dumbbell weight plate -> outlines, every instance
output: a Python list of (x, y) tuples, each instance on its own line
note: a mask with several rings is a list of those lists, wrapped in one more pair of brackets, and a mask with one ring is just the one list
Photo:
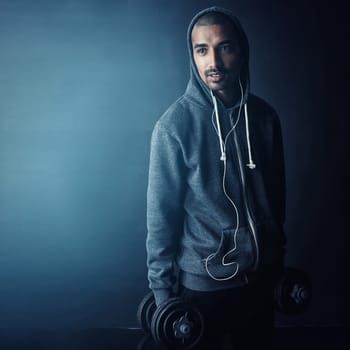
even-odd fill
[(275, 303), (277, 311), (287, 314), (297, 314), (302, 312), (306, 309), (310, 302), (312, 292), (311, 283), (309, 277), (306, 272), (299, 269), (288, 267), (290, 268), (286, 268), (275, 290)]
[(179, 298), (172, 298), (158, 307), (154, 314), (151, 324), (151, 329), (153, 337), (159, 344), (162, 344), (171, 349), (184, 349), (182, 350), (192, 349), (198, 342), (203, 335), (204, 325), (203, 317), (197, 309), (188, 303)]
[(140, 304), (139, 305), (137, 312), (137, 320), (142, 329), (147, 333), (150, 332), (151, 325), (151, 321), (154, 313), (156, 309), (156, 305), (154, 297), (153, 292), (149, 292), (142, 300)]

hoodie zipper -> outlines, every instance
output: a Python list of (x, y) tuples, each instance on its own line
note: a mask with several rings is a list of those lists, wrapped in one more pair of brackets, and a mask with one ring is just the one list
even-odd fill
[(236, 130), (234, 129), (233, 131), (234, 141), (237, 153), (240, 175), (241, 179), (243, 196), (243, 200), (246, 211), (248, 223), (254, 240), (256, 251), (256, 257), (254, 266), (254, 270), (256, 270), (258, 266), (259, 262), (259, 250), (256, 232), (255, 226), (249, 209), (246, 190), (244, 173), (243, 170), (241, 152), (239, 144)]

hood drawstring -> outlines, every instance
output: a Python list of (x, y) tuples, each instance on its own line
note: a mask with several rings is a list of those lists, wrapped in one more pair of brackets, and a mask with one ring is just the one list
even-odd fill
[(249, 131), (248, 115), (247, 108), (247, 104), (246, 102), (244, 106), (245, 116), (245, 120), (246, 134), (248, 151), (249, 163), (245, 165), (251, 169), (255, 169), (256, 168), (256, 164), (253, 162), (251, 153), (251, 149)]
[(217, 128), (213, 127), (215, 128), (219, 139), (221, 154), (220, 160), (222, 161), (226, 161), (226, 157), (225, 146), (222, 136), (220, 124), (219, 117), (217, 102), (217, 101), (211, 89), (210, 91), (213, 102), (214, 107), (214, 111), (216, 118), (216, 122)]
[[(223, 140), (220, 123), (217, 102), (216, 98), (213, 93), (211, 89), (210, 91), (214, 107), (214, 112), (216, 119), (216, 127), (214, 124), (214, 127), (217, 133), (219, 139), (221, 154), (220, 160), (222, 161), (226, 161), (226, 149), (225, 151), (226, 139), (225, 142)], [(245, 103), (244, 106), (245, 120), (245, 124), (247, 144), (249, 161), (246, 165), (248, 167), (252, 170), (256, 168), (256, 164), (254, 163), (252, 158), (251, 149), (249, 129), (248, 114), (247, 107), (247, 103)], [(241, 104), (238, 112), (239, 114), (236, 122), (226, 137), (231, 133), (238, 123), (240, 116), (241, 108)]]

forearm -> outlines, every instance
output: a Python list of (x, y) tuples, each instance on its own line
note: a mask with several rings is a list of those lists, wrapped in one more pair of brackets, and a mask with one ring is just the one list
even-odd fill
[(167, 132), (156, 126), (152, 136), (148, 186), (147, 197), (147, 238), (146, 243), (149, 286), (154, 292), (157, 305), (170, 297), (175, 281), (175, 264), (179, 242), (181, 238), (183, 227), (183, 194), (184, 190), (182, 153), (178, 142)]

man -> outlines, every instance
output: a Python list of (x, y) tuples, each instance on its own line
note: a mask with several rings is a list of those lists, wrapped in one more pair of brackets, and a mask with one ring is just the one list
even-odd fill
[(264, 101), (249, 93), (249, 50), (247, 38), (239, 22), (228, 10), (213, 7), (202, 11), (194, 17), (188, 28), (188, 44), (191, 66), (191, 76), (185, 93), (164, 114), (157, 123), (152, 134), (147, 205), (147, 243), (149, 282), (158, 306), (176, 293), (195, 305), (203, 313), (205, 321), (205, 336), (200, 348), (217, 349), (219, 341), (224, 334), (230, 334), (237, 349), (267, 348), (271, 345), (273, 321), (273, 289), (283, 265), (285, 239), (283, 229), (285, 205), (284, 164), (280, 123), (275, 111)]

